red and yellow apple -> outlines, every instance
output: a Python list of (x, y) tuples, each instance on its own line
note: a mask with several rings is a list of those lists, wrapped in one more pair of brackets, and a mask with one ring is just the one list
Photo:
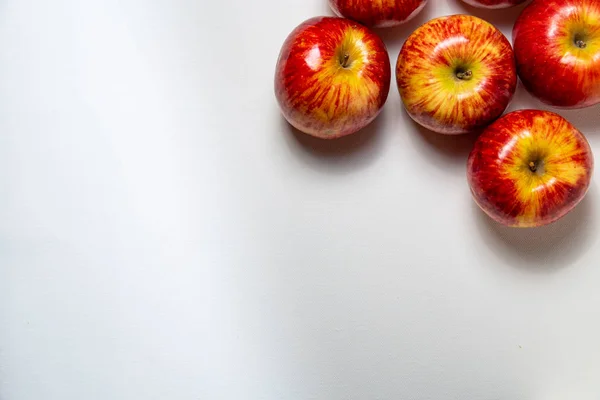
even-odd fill
[(426, 4), (428, 0), (388, 0), (384, 1), (364, 0), (329, 0), (330, 7), (337, 15), (351, 19), (370, 27), (389, 27), (398, 25), (408, 21), (420, 12)]
[(600, 0), (546, 0), (534, 1), (526, 7), (518, 18), (513, 30), (514, 47), (518, 73), (526, 89), (543, 102), (556, 107), (565, 108), (581, 108), (600, 103)]
[(391, 77), (390, 60), (385, 46), (381, 39), (367, 28), (351, 20), (334, 17), (316, 17), (303, 22), (285, 40), (277, 61), (274, 82), (276, 97), (282, 113), (288, 122), (299, 130), (313, 136), (328, 139), (336, 138), (351, 134), (363, 128), (375, 119), (380, 112), (388, 96)]
[(466, 15), (454, 15), (431, 20), (412, 33), (403, 45), (396, 64), (396, 75), (398, 88), (406, 111), (418, 123), (430, 130), (446, 134), (458, 134), (465, 133), (483, 128), (496, 119), (503, 113), (515, 93), (517, 78), (513, 52), (509, 41), (499, 30), (489, 23), (477, 17)]
[(527, 0), (462, 0), (466, 3), (475, 7), (491, 9), (496, 9), (507, 8), (515, 6), (523, 3)]
[(517, 227), (532, 227), (545, 225), (554, 222), (568, 213), (584, 198), (590, 184), (594, 163), (591, 150), (585, 137), (570, 123), (562, 117), (552, 112), (535, 110), (520, 110), (505, 115), (486, 128), (477, 140), (468, 159), (467, 170), (468, 181), (474, 199), (481, 209), (493, 219), (505, 225)]

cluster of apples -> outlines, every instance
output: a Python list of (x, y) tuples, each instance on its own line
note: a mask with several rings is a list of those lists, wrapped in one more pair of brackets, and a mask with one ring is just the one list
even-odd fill
[[(600, 103), (600, 0), (534, 0), (522, 10), (514, 26), (512, 43), (494, 26), (482, 19), (468, 15), (454, 15), (437, 18), (422, 25), (409, 36), (398, 55), (395, 72), (398, 90), (406, 112), (420, 125), (442, 134), (480, 133), (467, 162), (467, 177), (474, 200), (493, 219), (508, 226), (531, 227), (552, 223), (565, 215), (579, 203), (588, 191), (594, 164), (592, 152), (585, 136), (559, 114), (538, 110), (520, 110), (503, 115), (516, 90), (518, 77), (529, 92), (546, 104), (560, 108), (584, 108)], [(391, 77), (390, 61), (385, 44), (370, 28), (394, 26), (406, 22), (423, 8), (427, 0), (328, 0), (337, 17), (316, 17), (301, 23), (285, 40), (277, 62), (275, 76), (275, 94), (284, 117), (298, 130), (319, 138), (332, 139), (355, 133), (373, 121), (378, 115), (387, 99)], [(501, 8), (514, 6), (526, 0), (462, 0), (472, 5), (489, 8)]]

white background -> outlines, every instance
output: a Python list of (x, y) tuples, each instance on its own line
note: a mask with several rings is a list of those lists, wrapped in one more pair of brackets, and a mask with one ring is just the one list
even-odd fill
[[(394, 82), (383, 112), (374, 124), (354, 137), (326, 143), (295, 132), (282, 120), (273, 95), (273, 73), (278, 52), (289, 31), (308, 17), (330, 13), (325, 0), (206, 1), (202, 0), (0, 0), (0, 400), (293, 399), (468, 399), (600, 399), (600, 196), (596, 176), (586, 201), (559, 223), (537, 230), (508, 230), (490, 221), (472, 202), (465, 178), (465, 162), (474, 137), (445, 137), (417, 128), (402, 109)], [(508, 35), (519, 10), (481, 12), (452, 0), (432, 0), (420, 16), (402, 28), (381, 31), (394, 64), (402, 42), (419, 25), (434, 16), (472, 11), (499, 26)], [(587, 135), (595, 151), (600, 155), (600, 106), (562, 113)], [(542, 106), (520, 88), (511, 109)]]

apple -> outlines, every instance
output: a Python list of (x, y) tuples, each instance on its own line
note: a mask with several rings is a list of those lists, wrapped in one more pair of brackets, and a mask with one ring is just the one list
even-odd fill
[(411, 34), (404, 44), (397, 59), (396, 70), (397, 84), (404, 107), (408, 113), (416, 122), (433, 131), (445, 134), (462, 134), (483, 128), (496, 119), (503, 113), (515, 93), (517, 78), (513, 52), (509, 41), (499, 30), (489, 23), (477, 17), (466, 15), (454, 15), (434, 19), (421, 26)]
[(486, 128), (478, 138), (468, 159), (467, 168), (468, 181), (474, 199), (481, 209), (493, 219), (507, 226), (522, 227), (534, 227), (549, 224), (561, 218), (574, 208), (584, 197), (589, 188), (594, 164), (592, 152), (586, 138), (570, 123), (559, 115), (552, 112), (536, 110), (520, 110), (505, 115)]
[(307, 20), (294, 29), (284, 42), (277, 61), (275, 75), (275, 95), (283, 115), (290, 124), (299, 130), (313, 136), (326, 139), (337, 138), (354, 133), (372, 122), (380, 112), (388, 96), (391, 77), (390, 61), (385, 45), (379, 37), (363, 25), (347, 19), (335, 17), (316, 17)]
[(512, 7), (523, 3), (527, 0), (462, 0), (466, 3), (472, 6), (481, 8), (494, 9), (498, 9)]
[(384, 1), (362, 0), (329, 0), (329, 4), (333, 11), (339, 16), (345, 17), (359, 22), (370, 27), (390, 27), (399, 25), (411, 19), (423, 9), (428, 0), (388, 0)]
[(544, 103), (561, 108), (581, 108), (600, 103), (600, 0), (546, 0), (533, 2), (523, 9), (513, 28), (513, 40), (518, 73), (526, 89)]

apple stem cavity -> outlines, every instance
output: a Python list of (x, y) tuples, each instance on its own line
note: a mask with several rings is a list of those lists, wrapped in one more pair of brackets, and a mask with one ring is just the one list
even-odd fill
[(544, 161), (540, 160), (535, 160), (537, 161), (531, 161), (528, 163), (528, 167), (531, 172), (540, 176), (545, 174), (544, 173)]
[(587, 47), (586, 36), (587, 35), (579, 33), (574, 36), (574, 43), (577, 47), (581, 49), (585, 49)]
[(472, 71), (470, 70), (463, 71), (461, 70), (462, 71), (457, 71), (455, 75), (459, 80), (463, 80), (467, 81), (471, 79), (472, 79), (473, 75)]

